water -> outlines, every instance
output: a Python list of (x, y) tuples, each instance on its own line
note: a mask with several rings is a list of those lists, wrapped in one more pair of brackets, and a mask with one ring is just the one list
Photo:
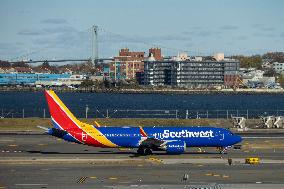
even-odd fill
[[(233, 114), (244, 115), (248, 110), (250, 115), (259, 114), (268, 114), (272, 111), (275, 115), (284, 111), (284, 94), (197, 94), (191, 94), (187, 95), (179, 94), (123, 94), (101, 93), (59, 93), (58, 95), (62, 100), (71, 110), (77, 117), (85, 117), (86, 109), (87, 105), (89, 108), (88, 116), (107, 117), (131, 117), (134, 111), (120, 111), (123, 110), (162, 110), (160, 111), (150, 111), (146, 112), (142, 111), (136, 111), (136, 114), (145, 114), (145, 116), (153, 114), (168, 114), (172, 117), (184, 117), (186, 113), (186, 110), (189, 110), (189, 117), (195, 116), (196, 112), (202, 115), (208, 113), (205, 111), (214, 112), (219, 111), (218, 116), (222, 117), (228, 114), (227, 110), (229, 111), (229, 115)], [(43, 117), (44, 109), (46, 109), (46, 116), (48, 116), (47, 106), (43, 92), (2, 92), (0, 95), (0, 107), (6, 116), (22, 117), (22, 113), (26, 117), (36, 116)], [(176, 115), (176, 110), (178, 110), (178, 115)], [(165, 110), (170, 110), (166, 112)]]

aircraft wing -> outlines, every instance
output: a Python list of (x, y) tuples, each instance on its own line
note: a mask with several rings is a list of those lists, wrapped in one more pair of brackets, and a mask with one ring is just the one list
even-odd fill
[(144, 131), (142, 127), (140, 127), (140, 133), (142, 137), (142, 141), (141, 139), (139, 147), (150, 148), (155, 150), (164, 149), (167, 142), (168, 142), (170, 141), (162, 140), (158, 139), (149, 137), (145, 131)]
[(163, 147), (165, 145), (166, 141), (161, 140), (153, 138), (147, 138), (140, 143), (140, 147), (147, 147), (153, 149), (159, 149)]

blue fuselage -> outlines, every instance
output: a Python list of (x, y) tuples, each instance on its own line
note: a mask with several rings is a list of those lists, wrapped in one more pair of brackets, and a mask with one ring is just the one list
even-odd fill
[[(241, 142), (242, 138), (239, 136), (234, 134), (230, 131), (226, 129), (222, 128), (206, 127), (143, 127), (144, 132), (147, 134), (147, 138), (153, 138), (158, 139), (164, 141), (184, 141), (187, 147), (225, 147), (233, 145), (237, 143)], [(111, 141), (116, 144), (122, 147), (139, 147), (139, 142), (146, 136), (142, 136), (139, 127), (98, 127), (97, 129)]]

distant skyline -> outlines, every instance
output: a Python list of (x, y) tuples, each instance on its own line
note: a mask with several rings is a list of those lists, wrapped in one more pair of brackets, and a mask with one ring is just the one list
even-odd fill
[(127, 47), (132, 51), (144, 51), (147, 55), (150, 47), (161, 47), (163, 55), (176, 55), (180, 52), (186, 52), (190, 55), (211, 55), (217, 52), (223, 52), (227, 55), (245, 54), (243, 55), (262, 54), (268, 51), (284, 51), (284, 14), (283, 10), (284, 1), (279, 0), (151, 0), (72, 0), (0, 0), (0, 60), (15, 60), (24, 58), (35, 59), (89, 58), (92, 54), (91, 49), (91, 26), (96, 24), (99, 28), (99, 57), (105, 57), (116, 56), (121, 48)]

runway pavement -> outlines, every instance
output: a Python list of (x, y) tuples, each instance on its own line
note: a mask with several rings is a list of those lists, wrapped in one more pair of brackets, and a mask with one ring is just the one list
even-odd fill
[[(246, 138), (242, 143), (242, 149), (238, 150), (230, 149), (227, 154), (221, 155), (214, 148), (210, 149), (206, 148), (202, 149), (195, 148), (187, 149), (187, 153), (180, 155), (168, 155), (163, 152), (159, 152), (151, 156), (137, 156), (134, 149), (105, 149), (69, 143), (47, 135), (22, 135), (10, 134), (0, 135), (0, 188), (94, 188), (191, 188), (197, 188), (201, 187), (214, 188), (249, 188), (265, 188), (269, 185), (270, 188), (284, 188), (284, 138), (280, 135), (266, 135), (265, 138)], [(244, 164), (245, 157), (260, 157), (260, 165), (250, 165)], [(233, 165), (229, 166), (227, 162), (228, 157), (233, 159)], [(190, 178), (186, 181), (181, 181), (185, 173)], [(257, 135), (249, 136), (253, 137)]]

